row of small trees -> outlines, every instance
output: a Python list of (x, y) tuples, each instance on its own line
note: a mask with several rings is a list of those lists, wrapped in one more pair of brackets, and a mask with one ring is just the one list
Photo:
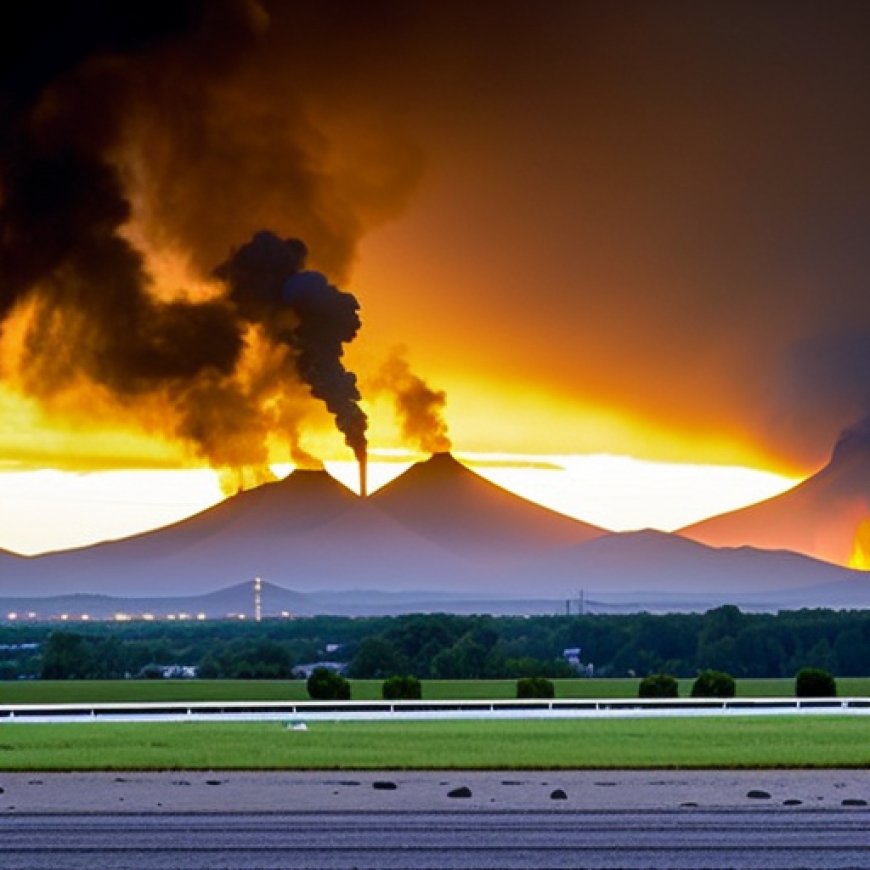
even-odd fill
[[(795, 676), (795, 697), (835, 697), (837, 693), (836, 680), (827, 670), (816, 668), (802, 668)], [(693, 683), (690, 695), (697, 698), (727, 698), (734, 697), (736, 693), (736, 681), (729, 673), (713, 670), (705, 670), (700, 673)], [(655, 674), (644, 678), (640, 682), (638, 692), (640, 698), (678, 698), (679, 688), (677, 679), (669, 674)]]
[[(349, 681), (339, 674), (326, 668), (315, 668), (307, 682), (307, 689), (311, 698), (317, 700), (350, 700), (351, 688)], [(803, 668), (795, 676), (795, 697), (835, 697), (837, 693), (836, 679), (828, 672), (818, 668)], [(736, 695), (736, 681), (729, 673), (706, 669), (693, 682), (690, 694), (692, 698), (730, 698)], [(413, 676), (393, 676), (383, 681), (382, 696), (386, 700), (421, 700), (422, 688), (420, 680)], [(639, 682), (638, 696), (642, 698), (676, 698), (679, 694), (678, 679), (668, 674), (655, 674), (644, 678)], [(516, 698), (554, 698), (555, 686), (551, 680), (541, 677), (527, 677), (518, 680), (516, 686)]]
[[(314, 669), (307, 681), (307, 690), (311, 699), (328, 701), (339, 700), (349, 700), (351, 696), (351, 687), (349, 681), (341, 675), (327, 668), (320, 667)], [(420, 700), (422, 696), (422, 688), (420, 680), (413, 676), (391, 676), (384, 681), (382, 687), (382, 697), (386, 700)], [(517, 680), (517, 698), (553, 698), (555, 694), (555, 686), (551, 680), (541, 677), (528, 677)]]
[[(307, 690), (311, 698), (315, 700), (350, 700), (351, 694), (351, 687), (349, 681), (341, 675), (326, 668), (320, 667), (314, 669), (307, 681)], [(385, 700), (420, 700), (422, 696), (422, 689), (420, 681), (415, 676), (392, 676), (383, 682), (382, 695)]]

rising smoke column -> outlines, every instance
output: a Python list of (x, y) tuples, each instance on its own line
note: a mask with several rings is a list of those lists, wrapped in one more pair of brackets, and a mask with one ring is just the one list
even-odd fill
[(387, 393), (393, 398), (404, 440), (428, 453), (448, 452), (452, 445), (443, 415), (446, 402), (446, 392), (433, 389), (421, 378), (412, 371), (402, 348), (395, 348), (372, 382), (372, 389)]
[(259, 232), (216, 270), (216, 275), (228, 284), (230, 297), (248, 318), (260, 321), (276, 340), (283, 343), (292, 350), (292, 361), (301, 380), (310, 387), (311, 394), (324, 402), (361, 465), (365, 463), (367, 418), (358, 404), (361, 398), (355, 375), (344, 367), (342, 360), (344, 345), (354, 339), (361, 325), (358, 302), (354, 296), (331, 285), (322, 273), (304, 269), (307, 247), (299, 239), (283, 239), (266, 230)]

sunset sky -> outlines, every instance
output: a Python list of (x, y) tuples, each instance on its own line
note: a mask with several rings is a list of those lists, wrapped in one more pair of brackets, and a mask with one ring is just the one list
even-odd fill
[[(328, 463), (353, 459), (322, 403), (279, 359), (284, 350), (266, 320), (239, 324), (213, 271), (261, 228), (306, 241), (312, 267), (358, 299), (361, 325), (343, 360), (357, 376), (375, 458), (411, 460), (422, 448), (401, 434), (382, 366), (396, 352), (432, 390), (445, 392), (443, 413), (455, 451), (495, 480), (565, 511), (617, 528), (671, 527), (778, 492), (824, 464), (840, 430), (870, 414), (870, 167), (870, 7), (864, 2), (522, 2), (518, 0), (275, 3), (214, 0), (209, 3), (77, 3), (61, 14), (38, 2), (4, 16), (0, 110), (0, 546), (23, 552), (108, 536), (180, 516), (221, 497), (216, 474), (179, 468), (222, 467), (222, 479), (256, 481), (270, 462), (283, 474), (294, 447)], [(376, 474), (393, 474), (405, 466), (389, 461)]]

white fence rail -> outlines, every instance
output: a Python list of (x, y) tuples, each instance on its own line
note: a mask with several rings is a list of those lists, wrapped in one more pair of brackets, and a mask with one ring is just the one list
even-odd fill
[(599, 699), (416, 701), (275, 702), (173, 702), (0, 705), (0, 725), (16, 723), (136, 721), (254, 721), (286, 720), (295, 721), (469, 719), (541, 718), (588, 718), (745, 715), (800, 715), (807, 714), (870, 715), (870, 697), (849, 698)]

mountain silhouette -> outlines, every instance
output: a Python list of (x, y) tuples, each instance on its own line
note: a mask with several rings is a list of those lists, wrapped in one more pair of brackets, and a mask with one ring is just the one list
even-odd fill
[(258, 576), (299, 591), (351, 588), (395, 589), (462, 575), (467, 567), (449, 553), (411, 532), (346, 488), (324, 471), (296, 470), (283, 480), (232, 496), (219, 504), (172, 525), (119, 540), (27, 558), (1, 574), (0, 591), (4, 594), (60, 594), (82, 592), (118, 595), (197, 595)]
[(484, 479), (463, 465), (448, 453), (435, 453), (427, 460), (416, 464), (372, 495), (369, 500), (403, 526), (453, 552), (491, 563), (510, 561), (593, 539), (607, 533), (601, 528), (573, 519), (530, 502)]
[(748, 545), (757, 548), (794, 551), (842, 566), (870, 567), (870, 541), (861, 542), (870, 529), (870, 421), (866, 420), (842, 433), (825, 467), (789, 491), (754, 505), (714, 517), (679, 530), (677, 534), (715, 547)]
[(777, 595), (781, 590), (798, 590), (856, 578), (869, 587), (865, 575), (836, 566), (793, 552), (768, 551), (750, 547), (716, 548), (652, 529), (605, 536), (551, 556), (544, 564), (549, 570), (549, 575), (568, 577), (571, 584), (564, 589), (566, 593), (576, 591), (578, 584), (596, 592), (624, 594), (655, 591), (699, 595), (714, 595), (727, 600), (728, 595), (752, 593)]
[[(447, 454), (438, 454), (412, 467), (366, 500), (358, 497), (324, 471), (295, 471), (283, 480), (243, 492), (180, 522), (129, 538), (28, 558), (0, 552), (0, 596), (5, 602), (37, 596), (107, 595), (117, 599), (160, 599), (205, 596), (223, 588), (236, 588), (244, 601), (250, 580), (259, 575), (269, 589), (280, 587), (290, 596), (305, 596), (305, 612), (370, 613), (441, 609), (521, 612), (519, 602), (534, 602), (534, 612), (546, 612), (547, 600), (557, 606), (583, 589), (608, 606), (624, 609), (699, 609), (731, 602), (766, 610), (786, 606), (850, 606), (870, 599), (867, 575), (791, 552), (771, 552), (750, 547), (716, 548), (677, 536), (651, 531), (613, 534), (542, 508), (489, 483)], [(852, 441), (839, 445), (830, 474), (816, 476), (839, 493), (864, 456)], [(226, 600), (209, 599), (208, 608), (229, 607)]]

